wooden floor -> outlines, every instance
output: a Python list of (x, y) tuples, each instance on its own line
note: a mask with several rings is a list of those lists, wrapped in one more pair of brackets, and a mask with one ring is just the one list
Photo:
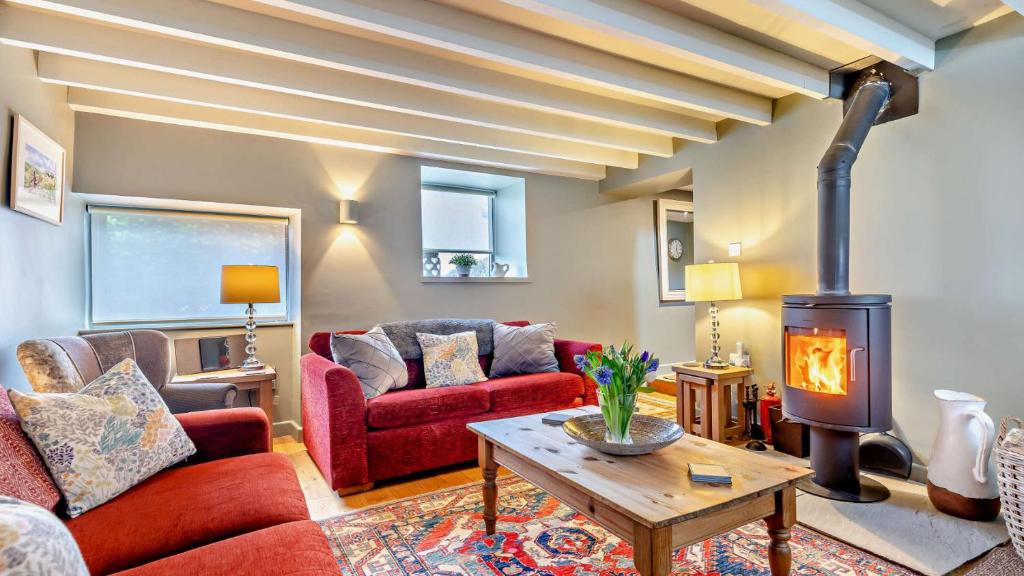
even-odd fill
[[(431, 471), (393, 481), (378, 482), (373, 490), (342, 497), (333, 492), (308, 454), (304, 445), (289, 436), (274, 438), (273, 445), (274, 451), (288, 455), (293, 462), (313, 520), (329, 518), (385, 502), (414, 496), (483, 480), (480, 469), (472, 463)], [(675, 412), (674, 397), (661, 394), (650, 394), (640, 401), (640, 412), (672, 418)], [(499, 468), (499, 477), (511, 474), (507, 469)]]

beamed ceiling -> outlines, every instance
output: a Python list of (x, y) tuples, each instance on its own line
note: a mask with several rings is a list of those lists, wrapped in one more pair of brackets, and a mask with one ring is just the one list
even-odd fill
[[(763, 126), (772, 122), (773, 100), (794, 93), (820, 99), (828, 95), (828, 70), (872, 54), (922, 73), (935, 67), (935, 41), (1013, 10), (997, 0), (487, 0), (0, 0), (0, 43), (39, 50), (38, 74), (42, 81), (69, 86), (69, 105), (78, 111), (595, 180), (604, 178), (606, 167), (636, 168), (640, 155), (670, 156), (681, 139), (712, 146), (718, 140), (716, 123), (726, 119)], [(1024, 9), (1024, 0), (1006, 0)]]

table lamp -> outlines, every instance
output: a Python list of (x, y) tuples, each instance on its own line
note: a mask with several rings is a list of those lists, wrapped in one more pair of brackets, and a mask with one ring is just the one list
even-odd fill
[(715, 369), (725, 369), (730, 365), (720, 357), (717, 301), (735, 300), (742, 299), (738, 263), (717, 263), (711, 262), (706, 264), (686, 265), (685, 270), (685, 282), (686, 300), (692, 302), (710, 302), (711, 340), (712, 340), (711, 355), (704, 363), (704, 368)]
[(241, 366), (241, 370), (259, 370), (265, 365), (256, 358), (255, 313), (254, 303), (280, 303), (279, 275), (277, 266), (255, 265), (224, 265), (222, 269), (221, 286), (221, 304), (247, 304), (246, 340), (247, 344), (246, 349), (247, 357)]

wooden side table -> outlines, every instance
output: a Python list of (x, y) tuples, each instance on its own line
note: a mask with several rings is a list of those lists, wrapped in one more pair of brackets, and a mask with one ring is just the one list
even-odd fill
[[(719, 442), (742, 437), (745, 430), (745, 412), (742, 405), (753, 371), (747, 368), (730, 367), (723, 370), (713, 370), (702, 367), (693, 367), (676, 364), (672, 366), (676, 376), (677, 423), (686, 431)], [(701, 415), (699, 422), (696, 417), (696, 401), (700, 401)], [(731, 418), (732, 408), (735, 403), (736, 409), (736, 419)]]
[(172, 379), (172, 383), (230, 383), (235, 385), (239, 391), (245, 391), (256, 390), (257, 404), (266, 414), (269, 420), (273, 425), (273, 390), (277, 375), (273, 367), (268, 364), (259, 370), (243, 371), (239, 369), (223, 370), (185, 375), (177, 375)]

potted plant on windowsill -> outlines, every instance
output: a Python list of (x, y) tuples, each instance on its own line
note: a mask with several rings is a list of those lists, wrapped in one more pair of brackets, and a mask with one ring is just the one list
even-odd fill
[(457, 274), (460, 277), (469, 277), (472, 267), (478, 263), (476, 259), (472, 254), (463, 253), (453, 256), (448, 263), (455, 265)]

